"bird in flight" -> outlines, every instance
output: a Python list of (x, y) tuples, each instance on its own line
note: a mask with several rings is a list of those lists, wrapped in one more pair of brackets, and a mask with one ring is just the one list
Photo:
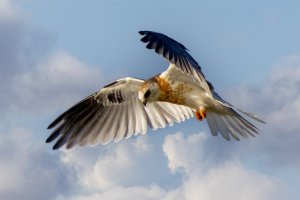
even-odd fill
[(245, 115), (259, 122), (265, 123), (255, 115), (241, 110), (222, 99), (215, 91), (211, 83), (207, 81), (198, 64), (187, 51), (184, 45), (163, 34), (150, 31), (140, 31), (139, 33), (143, 36), (141, 41), (147, 44), (147, 49), (154, 49), (156, 53), (161, 55), (171, 63), (166, 71), (147, 80), (137, 79), (128, 77), (117, 80), (105, 86), (101, 89), (87, 97), (63, 113), (58, 117), (49, 125), (48, 129), (56, 128), (46, 140), (47, 144), (57, 139), (53, 149), (57, 149), (65, 145), (67, 149), (71, 148), (76, 145), (83, 146), (88, 144), (95, 145), (99, 143), (106, 144), (113, 140), (117, 142), (124, 138), (129, 139), (132, 135), (145, 134), (148, 126), (153, 129), (163, 128), (176, 122), (181, 122), (194, 116), (201, 121), (205, 118), (211, 131), (212, 135), (216, 136), (219, 132), (226, 140), (234, 139), (239, 140), (239, 136), (245, 137), (254, 136), (259, 132), (258, 128), (251, 123), (240, 114)]

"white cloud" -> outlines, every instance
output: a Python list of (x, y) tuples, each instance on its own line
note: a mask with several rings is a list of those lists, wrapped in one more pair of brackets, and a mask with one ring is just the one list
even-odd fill
[(10, 89), (11, 89), (11, 97), (10, 101), (14, 101), (14, 104), (9, 103), (17, 110), (24, 110), (36, 112), (38, 110), (39, 112), (48, 111), (54, 108), (61, 108), (67, 104), (74, 103), (74, 99), (84, 98), (83, 94), (87, 95), (99, 89), (97, 87), (101, 81), (100, 72), (96, 69), (87, 66), (76, 58), (65, 52), (59, 52), (50, 56), (35, 67), (21, 74), (16, 74), (13, 78)]
[[(59, 193), (67, 194), (68, 188), (72, 186), (69, 181), (74, 176), (68, 171), (64, 171), (67, 167), (61, 164), (57, 156), (54, 152), (50, 153), (46, 151), (47, 147), (44, 143), (44, 136), (33, 136), (33, 132), (15, 127), (32, 127), (28, 119), (34, 115), (34, 124), (37, 126), (41, 124), (40, 117), (43, 113), (47, 112), (48, 116), (56, 113), (58, 109), (63, 110), (75, 103), (82, 98), (98, 89), (102, 82), (99, 70), (85, 64), (73, 56), (66, 52), (62, 51), (50, 54), (46, 53), (49, 48), (51, 39), (47, 34), (40, 30), (34, 29), (24, 22), (19, 11), (11, 1), (6, 1), (0, 0), (0, 80), (0, 103), (1, 114), (0, 133), (0, 199), (14, 200), (19, 199), (29, 200), (40, 199), (53, 199)], [(44, 129), (37, 132), (47, 132)]]
[(89, 191), (103, 191), (118, 186), (130, 186), (147, 185), (155, 183), (156, 180), (160, 180), (164, 177), (171, 175), (167, 173), (160, 178), (161, 173), (167, 170), (167, 166), (161, 166), (165, 160), (159, 159), (164, 156), (158, 153), (150, 143), (147, 136), (141, 136), (134, 140), (128, 140), (117, 144), (113, 144), (106, 146), (101, 146), (100, 150), (92, 151), (89, 147), (84, 154), (84, 149), (75, 149), (71, 151), (64, 151), (61, 158), (63, 163), (71, 170), (73, 170), (76, 175), (79, 186)]
[(129, 140), (116, 144), (104, 146), (97, 150), (94, 149), (98, 147), (80, 149), (82, 148), (75, 149), (70, 151), (64, 150), (61, 155), (61, 161), (74, 175), (73, 179), (76, 184), (73, 184), (73, 188), (79, 188), (75, 194), (69, 195), (64, 194), (57, 197), (57, 200), (70, 199), (78, 200), (85, 199), (93, 200), (96, 199), (145, 199), (149, 200), (159, 199), (165, 194), (165, 190), (156, 184), (154, 180), (159, 180), (160, 175), (165, 176), (158, 170), (166, 168), (157, 158), (156, 162), (153, 158), (159, 156), (154, 148), (150, 143), (147, 136), (142, 136), (134, 140)]
[(60, 196), (55, 200), (97, 200), (101, 199), (114, 200), (126, 200), (130, 199), (149, 200), (154, 200), (161, 199), (165, 196), (166, 192), (161, 188), (155, 185), (151, 185), (153, 186), (143, 187), (138, 186), (132, 187), (130, 187), (116, 186), (102, 192), (88, 194), (84, 195), (70, 196), (66, 197)]
[[(26, 31), (19, 11), (16, 6), (12, 1), (0, 0), (0, 68), (0, 81), (1, 122), (0, 127), (4, 130), (0, 132), (0, 198), (10, 200), (22, 199), (26, 200), (39, 199), (52, 199), (59, 192), (66, 191), (67, 185), (63, 175), (65, 167), (59, 164), (57, 156), (46, 151), (44, 145), (38, 144), (35, 136), (33, 136), (32, 132), (23, 128), (17, 128), (16, 124), (21, 121), (19, 112), (15, 113), (17, 117), (11, 117), (6, 124), (5, 115), (8, 107), (17, 105), (16, 95), (12, 91), (12, 81), (14, 77), (20, 75), (32, 62), (32, 52), (26, 50), (32, 48), (39, 47), (39, 43), (32, 47), (32, 42), (36, 41), (30, 33)], [(11, 130), (8, 128), (9, 124), (14, 124)], [(36, 33), (35, 37), (43, 34)], [(30, 102), (33, 106), (36, 102)], [(22, 95), (17, 97), (24, 98)]]
[[(206, 165), (206, 158), (200, 155), (209, 154), (208, 149), (201, 149), (206, 140), (202, 133), (191, 135), (185, 138), (184, 139), (182, 134), (178, 133), (179, 134), (170, 135), (166, 137), (164, 145), (164, 150), (169, 162), (174, 163), (174, 165), (169, 165), (171, 170), (174, 170), (174, 166), (190, 169), (186, 175), (184, 180), (181, 186), (175, 190), (179, 196), (179, 199), (191, 200), (202, 199), (210, 200), (219, 199), (242, 199), (246, 200), (257, 199), (283, 199), (287, 197), (287, 192), (285, 186), (280, 181), (275, 178), (267, 176), (255, 171), (247, 169), (246, 167), (235, 161), (230, 160), (220, 165)], [(169, 147), (178, 147), (176, 148), (167, 148)]]
[[(180, 169), (185, 170), (181, 177), (177, 178), (179, 185), (175, 187), (162, 186), (158, 177), (165, 175), (162, 173), (156, 175), (156, 181), (144, 185), (138, 182), (141, 175), (143, 179), (151, 178), (151, 173), (147, 173), (149, 169), (154, 168), (159, 164), (159, 169), (167, 165), (167, 162), (160, 162), (146, 161), (142, 162), (141, 158), (146, 158), (150, 159), (155, 152), (153, 146), (145, 139), (130, 140), (110, 148), (104, 147), (99, 151), (98, 156), (92, 153), (91, 156), (96, 161), (90, 162), (89, 156), (91, 152), (84, 154), (82, 149), (71, 151), (65, 151), (62, 155), (62, 161), (77, 175), (75, 179), (78, 185), (72, 187), (76, 192), (71, 195), (59, 195), (56, 200), (62, 200), (67, 199), (78, 200), (85, 199), (94, 200), (103, 198), (112, 200), (133, 199), (149, 200), (156, 199), (171, 200), (175, 199), (190, 200), (205, 199), (209, 200), (220, 199), (241, 199), (246, 200), (259, 199), (285, 199), (289, 197), (288, 191), (285, 185), (278, 179), (248, 168), (237, 161), (230, 160), (221, 164), (215, 165), (207, 165), (206, 157), (201, 155), (208, 154), (207, 149), (201, 148), (207, 141), (203, 133), (195, 134), (185, 137), (180, 133), (168, 135), (163, 143), (163, 150), (169, 162), (169, 167), (171, 171), (176, 172)], [(136, 179), (131, 183), (127, 182), (130, 179)]]
[(288, 198), (286, 189), (284, 185), (279, 181), (274, 178), (264, 175), (258, 172), (252, 171), (238, 164), (234, 163), (229, 163), (215, 168), (213, 167), (205, 173), (199, 173), (199, 169), (189, 175), (188, 179), (184, 182), (182, 192), (185, 200), (202, 199), (212, 200), (223, 199), (237, 199), (250, 200), (254, 199), (258, 200), (271, 199), (284, 199)]
[[(181, 169), (182, 169), (187, 173), (188, 173), (196, 167), (202, 167), (200, 166), (205, 164), (200, 162), (203, 161), (203, 146), (199, 145), (201, 141), (205, 140), (206, 136), (206, 133), (197, 134), (189, 135), (186, 139), (184, 138), (182, 133), (178, 133), (174, 135), (167, 135), (165, 139), (165, 143), (163, 145), (163, 149), (165, 153), (168, 158), (168, 165), (171, 170), (173, 173)], [(180, 148), (183, 147), (185, 148)]]
[(64, 108), (73, 104), (75, 99), (79, 100), (92, 92), (98, 90), (102, 82), (99, 70), (87, 65), (68, 53), (63, 51), (48, 54), (53, 38), (49, 34), (34, 28), (24, 21), (22, 14), (18, 9), (17, 5), (12, 1), (6, 0), (0, 0), (0, 72), (0, 89), (2, 92), (0, 94), (1, 109), (3, 114), (10, 112), (16, 112), (20, 113), (24, 111), (34, 113), (48, 112), (53, 109)]
[[(138, 167), (141, 167), (138, 161), (147, 156), (147, 151), (148, 153), (150, 147), (146, 144), (144, 144), (145, 148), (139, 148), (134, 141), (133, 143), (123, 144), (116, 146), (113, 152), (109, 152), (97, 160), (90, 173), (86, 174), (82, 179), (82, 182), (85, 187), (91, 189), (106, 189), (110, 187), (118, 184), (124, 181), (128, 183), (131, 178), (136, 179), (136, 175), (138, 178), (139, 171)], [(131, 173), (132, 177), (129, 176)]]
[(1, 199), (13, 200), (20, 199), (28, 200), (39, 199), (52, 199), (58, 193), (66, 190), (67, 188), (66, 180), (64, 178), (64, 173), (65, 167), (59, 164), (57, 156), (46, 151), (45, 150), (44, 145), (34, 143), (35, 140), (31, 132), (25, 129), (17, 128), (6, 133), (0, 132), (0, 193)]

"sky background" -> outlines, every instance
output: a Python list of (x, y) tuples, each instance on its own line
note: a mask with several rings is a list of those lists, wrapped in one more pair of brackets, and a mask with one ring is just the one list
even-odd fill
[[(195, 0), (152, 1), (138, 0), (50, 0), (0, 0), (0, 140), (0, 200), (7, 200), (79, 200), (114, 199), (171, 200), (175, 199), (192, 200), (204, 199), (208, 200), (223, 199), (263, 200), (300, 199), (300, 132), (300, 2), (296, 0), (279, 1)], [(52, 144), (46, 144), (45, 140), (50, 132), (46, 128), (56, 116), (86, 96), (118, 78), (128, 76), (146, 79), (165, 70), (169, 63), (151, 51), (147, 50), (139, 40), (139, 30), (149, 30), (161, 32), (184, 44), (201, 66), (206, 78), (213, 83), (217, 91), (222, 97), (238, 107), (258, 114), (267, 124), (255, 124), (262, 130), (259, 136), (238, 142), (233, 141), (227, 142), (221, 136), (213, 137), (209, 131), (205, 121), (201, 123), (194, 119), (161, 130), (151, 131), (146, 135), (108, 145), (52, 151)]]

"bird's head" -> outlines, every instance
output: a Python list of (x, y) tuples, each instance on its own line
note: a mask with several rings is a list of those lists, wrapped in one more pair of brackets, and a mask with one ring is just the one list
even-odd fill
[(159, 98), (160, 92), (158, 84), (154, 78), (152, 78), (146, 81), (140, 86), (138, 94), (138, 97), (142, 103), (146, 106), (146, 104), (153, 101), (157, 101)]

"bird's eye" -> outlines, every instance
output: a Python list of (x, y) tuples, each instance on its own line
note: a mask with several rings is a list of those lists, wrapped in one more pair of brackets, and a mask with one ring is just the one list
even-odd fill
[(144, 98), (147, 99), (150, 95), (150, 90), (148, 89), (144, 95)]

